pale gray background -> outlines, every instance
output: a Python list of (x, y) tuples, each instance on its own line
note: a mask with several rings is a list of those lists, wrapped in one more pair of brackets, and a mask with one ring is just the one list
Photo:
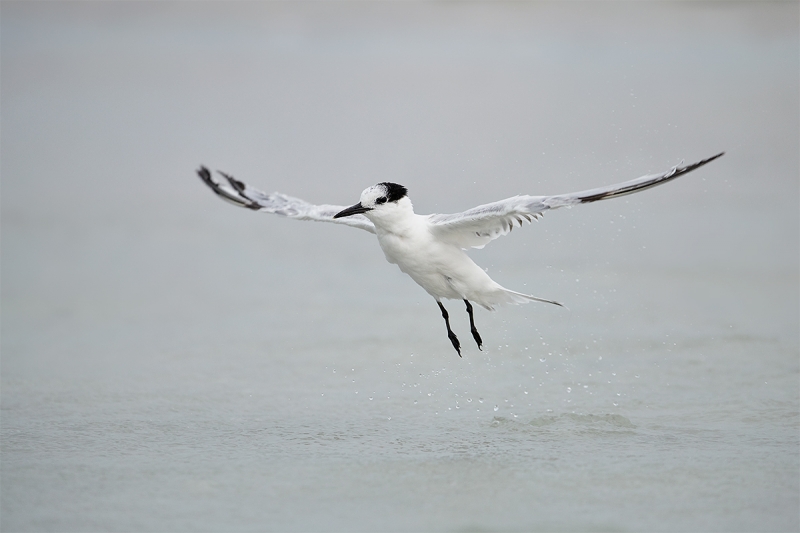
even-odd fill
[[(3, 2), (0, 8), (2, 227), (2, 381), (0, 527), (5, 531), (553, 531), (797, 531), (798, 524), (798, 3), (319, 3)], [(349, 228), (292, 221), (235, 208), (214, 197), (193, 174), (200, 164), (222, 169), (267, 191), (282, 191), (314, 202), (351, 205), (365, 187), (384, 179), (407, 185), (418, 212), (451, 212), (512, 195), (561, 193), (621, 181), (721, 152), (727, 156), (665, 187), (618, 200), (557, 212), (472, 254), (501, 284), (568, 304), (570, 311), (539, 304), (475, 313), (487, 349), (477, 352), (460, 302), (449, 303), (454, 328), (465, 344), (463, 360), (455, 357), (434, 301), (384, 259), (372, 235)]]

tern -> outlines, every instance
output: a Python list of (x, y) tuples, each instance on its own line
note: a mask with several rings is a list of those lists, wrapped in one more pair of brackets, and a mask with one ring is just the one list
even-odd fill
[(540, 218), (546, 211), (623, 196), (664, 184), (698, 168), (722, 156), (722, 152), (688, 166), (676, 166), (665, 172), (645, 176), (614, 185), (572, 193), (549, 196), (535, 196), (521, 195), (478, 206), (460, 213), (420, 215), (415, 213), (405, 187), (396, 183), (382, 182), (369, 187), (362, 192), (358, 203), (349, 207), (332, 205), (313, 205), (303, 200), (279, 193), (266, 194), (222, 172), (217, 171), (223, 179), (215, 179), (207, 167), (201, 166), (197, 173), (204, 183), (222, 198), (238, 206), (296, 219), (344, 224), (375, 234), (388, 262), (396, 265), (435, 299), (446, 325), (448, 338), (461, 358), (461, 343), (450, 327), (449, 315), (441, 299), (461, 299), (466, 305), (472, 335), (479, 349), (484, 345), (474, 321), (472, 301), (490, 311), (503, 304), (520, 304), (535, 301), (564, 306), (558, 302), (510, 290), (497, 283), (464, 252), (470, 248), (482, 248), (491, 241), (509, 233), (516, 227)]

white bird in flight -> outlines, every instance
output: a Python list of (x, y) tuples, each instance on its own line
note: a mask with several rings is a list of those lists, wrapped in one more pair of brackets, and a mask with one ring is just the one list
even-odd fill
[(450, 327), (448, 312), (442, 304), (442, 299), (459, 299), (465, 302), (473, 338), (481, 350), (483, 342), (475, 326), (471, 301), (489, 310), (503, 304), (519, 304), (536, 301), (563, 306), (557, 302), (506, 289), (497, 283), (464, 252), (470, 248), (482, 248), (491, 241), (510, 232), (515, 226), (538, 219), (548, 210), (623, 196), (663, 184), (700, 167), (722, 156), (723, 152), (688, 166), (677, 166), (665, 172), (649, 175), (614, 185), (573, 193), (550, 196), (534, 196), (522, 195), (475, 207), (461, 213), (420, 215), (415, 214), (405, 186), (383, 181), (362, 191), (359, 203), (349, 207), (330, 205), (315, 205), (280, 193), (266, 194), (222, 172), (223, 180), (216, 180), (206, 167), (201, 167), (197, 172), (201, 179), (220, 197), (239, 206), (296, 219), (337, 223), (365, 230), (376, 235), (387, 261), (397, 265), (436, 300), (446, 324), (448, 338), (461, 357), (461, 344)]

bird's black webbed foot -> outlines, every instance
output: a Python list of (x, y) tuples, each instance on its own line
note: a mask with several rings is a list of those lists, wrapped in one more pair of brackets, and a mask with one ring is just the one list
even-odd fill
[(461, 358), (460, 345), (460, 341), (451, 329), (449, 322), (449, 315), (448, 313), (440, 301), (436, 301), (441, 311), (447, 327), (448, 337), (459, 356)]
[(475, 326), (474, 321), (473, 312), (473, 308), (470, 302), (465, 299), (464, 302), (465, 302), (470, 321), (471, 332), (473, 337), (477, 344), (480, 351), (482, 351), (482, 340), (480, 335)]
[(448, 336), (453, 346), (457, 352), (460, 358), (461, 357), (462, 357), (460, 350), (460, 342), (456, 335), (451, 331), (449, 331)]

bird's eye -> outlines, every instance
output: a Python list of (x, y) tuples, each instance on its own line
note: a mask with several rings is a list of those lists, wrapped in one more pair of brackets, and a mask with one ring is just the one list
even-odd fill
[(386, 203), (387, 199), (386, 197), (381, 197), (377, 199), (376, 200), (376, 204), (378, 204), (378, 205)]

